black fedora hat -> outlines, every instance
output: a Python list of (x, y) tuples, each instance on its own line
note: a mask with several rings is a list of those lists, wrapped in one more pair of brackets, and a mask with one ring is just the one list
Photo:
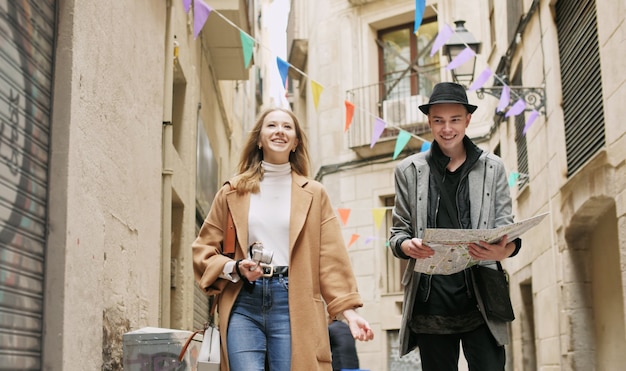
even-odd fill
[(468, 101), (465, 89), (462, 85), (450, 82), (441, 82), (434, 87), (431, 95), (428, 104), (420, 105), (419, 108), (424, 114), (428, 115), (430, 106), (436, 104), (451, 103), (455, 103), (464, 105), (469, 113), (473, 113), (477, 108), (477, 106), (469, 104)]

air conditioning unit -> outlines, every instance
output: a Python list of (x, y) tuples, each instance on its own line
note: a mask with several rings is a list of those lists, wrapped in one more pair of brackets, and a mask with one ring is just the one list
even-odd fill
[(413, 125), (427, 122), (427, 117), (419, 110), (418, 106), (428, 103), (428, 99), (420, 95), (414, 95), (401, 98), (387, 100), (383, 101), (383, 119), (387, 124), (400, 127)]

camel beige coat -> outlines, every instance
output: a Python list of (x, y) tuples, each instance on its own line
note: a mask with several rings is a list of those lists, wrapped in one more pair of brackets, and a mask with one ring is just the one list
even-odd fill
[[(289, 305), (292, 341), (292, 370), (331, 370), (331, 355), (325, 306), (329, 316), (333, 318), (345, 310), (363, 306), (338, 220), (325, 190), (321, 184), (292, 172), (291, 217), (289, 243), (290, 254), (289, 275)], [(221, 343), (221, 371), (228, 371), (226, 341), (227, 327), (231, 309), (242, 286), (242, 282), (235, 283), (218, 277), (230, 258), (221, 255), (221, 243), (223, 239), (228, 209), (230, 208), (237, 234), (235, 260), (247, 257), (249, 194), (239, 195), (227, 184), (219, 190), (197, 238), (193, 244), (193, 260), (196, 282), (210, 295), (221, 292), (218, 308)]]

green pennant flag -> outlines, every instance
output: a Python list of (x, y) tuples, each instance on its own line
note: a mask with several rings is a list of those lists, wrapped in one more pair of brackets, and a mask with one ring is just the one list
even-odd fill
[(254, 43), (254, 39), (243, 31), (240, 31), (240, 36), (243, 49), (244, 63), (246, 70), (249, 66), (252, 56), (253, 49)]
[(403, 130), (400, 130), (396, 143), (396, 146), (394, 151), (393, 160), (395, 160), (402, 150), (406, 145), (410, 139), (412, 135), (408, 132)]

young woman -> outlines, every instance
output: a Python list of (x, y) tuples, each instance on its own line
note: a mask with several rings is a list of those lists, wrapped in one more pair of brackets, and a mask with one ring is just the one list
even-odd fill
[[(239, 163), (239, 173), (218, 191), (208, 215), (193, 246), (194, 269), (197, 282), (209, 295), (219, 293), (218, 311), (221, 340), (221, 370), (265, 370), (266, 362), (270, 371), (309, 370), (331, 370), (331, 355), (325, 310), (332, 319), (341, 315), (348, 321), (353, 338), (364, 341), (374, 338), (370, 325), (354, 310), (363, 305), (356, 283), (339, 224), (327, 194), (321, 183), (308, 179), (309, 161), (306, 136), (292, 111), (274, 108), (262, 112), (248, 138)], [(222, 248), (229, 210), (236, 230), (236, 246), (234, 259), (223, 255)], [(249, 247), (262, 245), (265, 257), (272, 256), (272, 269), (268, 269), (251, 258)]]

